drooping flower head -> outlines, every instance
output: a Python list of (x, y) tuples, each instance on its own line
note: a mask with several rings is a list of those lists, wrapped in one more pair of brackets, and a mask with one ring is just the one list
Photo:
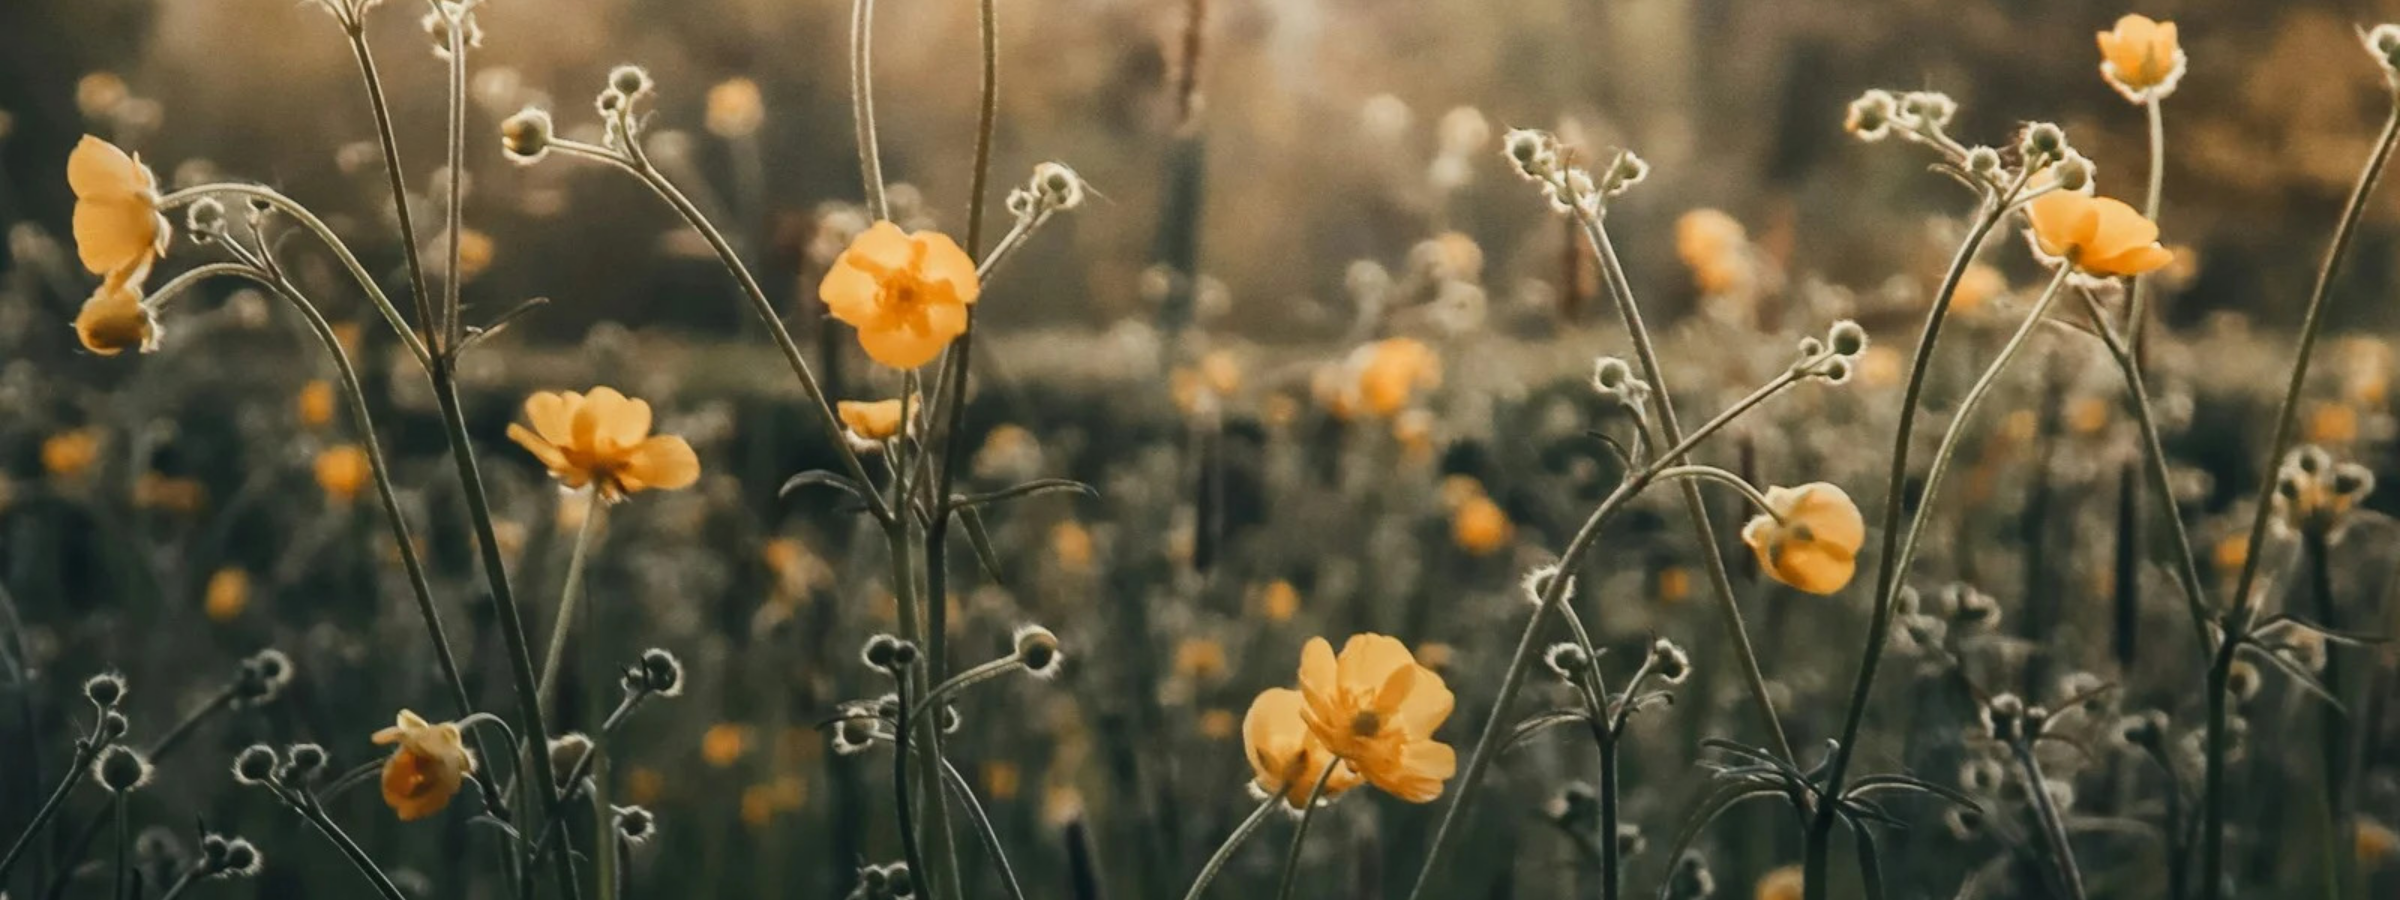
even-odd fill
[(1795, 487), (1770, 487), (1764, 494), (1771, 513), (1764, 513), (1747, 522), (1741, 539), (1754, 551), (1762, 568), (1776, 580), (1803, 591), (1822, 595), (1834, 593), (1848, 584), (1856, 570), (1856, 554), (1865, 537), (1863, 517), (1849, 496), (1840, 487), (1819, 481)]
[(892, 222), (879, 221), (858, 236), (838, 257), (820, 285), (819, 295), (832, 316), (856, 328), (864, 351), (878, 363), (895, 368), (912, 369), (931, 361), (967, 328), (969, 308), (979, 296), (979, 280), (973, 260), (947, 236), (930, 230), (910, 235)]
[(409, 710), (400, 711), (394, 726), (377, 731), (371, 740), (378, 745), (397, 745), (382, 769), (381, 784), (384, 799), (403, 822), (421, 819), (443, 810), (476, 768), (476, 759), (464, 745), (462, 731), (456, 723), (429, 723)]
[(172, 229), (160, 211), (156, 177), (137, 157), (106, 141), (87, 134), (69, 155), (67, 179), (77, 201), (73, 216), (73, 231), (80, 261), (90, 273), (103, 276), (103, 283), (87, 301), (74, 323), (79, 339), (91, 352), (112, 356), (127, 349), (154, 350), (158, 332), (150, 311), (141, 304), (143, 287), (156, 260), (164, 254)]
[(2102, 59), (2099, 69), (2110, 85), (2135, 104), (2145, 104), (2163, 99), (2175, 90), (2187, 67), (2187, 56), (2180, 47), (2176, 25), (2171, 22), (2159, 22), (2144, 16), (2128, 14), (2119, 19), (2111, 30), (2097, 33), (2097, 43)]
[(2031, 202), (2027, 208), (2032, 243), (2038, 255), (2055, 264), (2071, 265), (2082, 273), (2103, 278), (2128, 277), (2154, 271), (2173, 261), (2173, 253), (2159, 243), (2157, 226), (2127, 204), (2118, 200), (2062, 190), (2045, 194)]
[(539, 392), (526, 399), (525, 412), (531, 428), (511, 423), (507, 435), (536, 456), (552, 474), (569, 488), (594, 487), (601, 498), (613, 501), (644, 489), (681, 489), (697, 481), (700, 471), (696, 454), (681, 436), (651, 435), (652, 409), (645, 401), (629, 398), (603, 385), (586, 394)]
[(1257, 695), (1243, 719), (1242, 730), (1246, 755), (1254, 772), (1254, 786), (1266, 796), (1281, 796), (1292, 809), (1303, 809), (1320, 778), (1326, 779), (1321, 799), (1330, 800), (1357, 786), (1363, 780), (1355, 770), (1343, 763), (1313, 734), (1304, 717), (1305, 701), (1300, 692), (1286, 688), (1272, 688)]
[(74, 326), (79, 340), (87, 350), (99, 355), (113, 356), (130, 349), (145, 353), (156, 349), (160, 331), (153, 313), (143, 302), (143, 286), (152, 265), (145, 259), (106, 274), (100, 287), (88, 298), (75, 319)]
[(1338, 658), (1325, 638), (1312, 638), (1304, 647), (1299, 676), (1304, 721), (1315, 738), (1374, 786), (1410, 802), (1425, 803), (1437, 798), (1457, 767), (1454, 749), (1432, 737), (1453, 710), (1454, 696), (1438, 674), (1419, 664), (1403, 642), (1380, 634), (1358, 634), (1348, 639)]

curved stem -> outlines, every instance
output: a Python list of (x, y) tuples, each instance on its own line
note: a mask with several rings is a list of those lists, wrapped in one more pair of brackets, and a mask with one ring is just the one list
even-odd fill
[(161, 197), (158, 206), (165, 211), (208, 195), (227, 194), (258, 200), (291, 217), (318, 238), (339, 260), (394, 330), (401, 342), (422, 365), (431, 365), (431, 356), (424, 343), (352, 251), (324, 221), (298, 202), (274, 190), (258, 185), (238, 183), (212, 183), (179, 190)]
[[(1940, 331), (1963, 275), (1982, 245), (2010, 208), (2004, 197), (1986, 196), (1980, 214), (1957, 250), (1925, 319), (1904, 390), (1895, 429), (1881, 530), (1883, 534), (1872, 616), (1843, 729), (1832, 751), (1826, 778), (1826, 796), (1838, 796), (1884, 645), (1888, 644), (1897, 576), (1901, 519), (1905, 510), (1907, 478), (1916, 417)], [(1803, 849), (1804, 900), (1827, 900), (1829, 874), (1827, 853), (1837, 816), (1834, 804), (1823, 804), (1809, 825)], [(2021, 187), (2028, 175), (2020, 175), (2017, 184)]]
[(2046, 319), (2048, 311), (2074, 270), (2072, 266), (2062, 264), (2022, 323), (1979, 377), (1954, 411), (1926, 475), (1917, 505), (1893, 568), (1904, 575), (1912, 562), (1920, 540), (1931, 519), (1940, 488), (1974, 414), (2033, 333)]
[(871, 47), (874, 0), (853, 0), (851, 38), (851, 82), (852, 104), (858, 154), (862, 171), (865, 201), (870, 221), (885, 221), (889, 216), (881, 165), (872, 93)]
[(2204, 807), (2201, 900), (2219, 900), (2223, 893), (2224, 793), (2223, 751), (2226, 742), (2223, 695), (2235, 647), (2240, 641), (2239, 629), (2246, 629), (2276, 485), (2272, 472), (2295, 439), (2298, 409), (2333, 279), (2347, 253), (2368, 200), (2377, 185), (2400, 138), (2400, 91), (2396, 91), (2382, 133), (2350, 196), (2315, 281), (2262, 477), (2246, 545), (2247, 552), (2225, 622), (2227, 629), (2213, 669), (2208, 721), (2208, 773)]
[(7, 874), (30, 846), (34, 839), (61, 808), (65, 799), (86, 775), (92, 759), (96, 754), (96, 740), (78, 741), (77, 749), (59, 784), (36, 812), (25, 831), (12, 844), (6, 855), (0, 858), (0, 884), (5, 884)]
[(160, 895), (159, 900), (177, 900), (186, 889), (198, 879), (200, 869), (194, 867), (183, 872), (164, 894)]
[(1023, 667), (1022, 660), (1012, 654), (982, 664), (962, 672), (935, 686), (918, 704), (913, 714), (920, 716), (933, 714), (937, 705), (951, 696), (978, 683), (1006, 675)]
[(2047, 790), (2042, 770), (2030, 747), (2023, 741), (2011, 742), (2011, 748), (2020, 766), (2026, 786), (2041, 825), (2044, 842), (2059, 870), (2058, 874), (2070, 900), (2084, 900), (2086, 894), (2082, 877), (2071, 847), (2064, 824)]
[(1784, 516), (1773, 508), (1764, 495), (1754, 486), (1739, 476), (1718, 467), (1694, 464), (1677, 466), (1661, 470), (1656, 475), (1656, 480), (1670, 480), (1684, 478), (1715, 481), (1734, 488), (1755, 507), (1780, 522), (1784, 522)]
[(1278, 794), (1269, 796), (1246, 818), (1235, 829), (1210, 857), (1185, 895), (1184, 900), (1200, 900), (1206, 889), (1216, 878), (1235, 850), (1253, 834), (1269, 817), (1283, 798)]
[(549, 643), (545, 653), (539, 684), (539, 696), (546, 705), (555, 697), (557, 678), (582, 590), (585, 569), (592, 540), (607, 509), (607, 504), (593, 488), (583, 490), (588, 505), (574, 543)]
[[(1740, 609), (1720, 542), (1704, 501), (1696, 485), (1685, 482), (1681, 490), (1718, 603), (1722, 626), (1729, 640), (1733, 643), (1751, 698), (1774, 747), (1787, 761), (1795, 757), (1778, 715)], [(1664, 371), (1622, 265), (1599, 214), (1578, 205), (1576, 215), (1600, 263), (1606, 284), (1635, 348), (1645, 378), (1654, 389), (1655, 423), (1662, 439), (1657, 443), (1680, 444), (1683, 436)]]
[(2176, 575), (2183, 589), (2199, 648), (2205, 654), (2210, 641), (2205, 586), (2173, 486), (2167, 456), (2156, 422), (2155, 410), (2133, 350), (2110, 322), (2095, 298), (2088, 291), (2081, 293), (2098, 334), (2128, 383), (2129, 402), (2142, 433), (2149, 488), (2160, 500), (2175, 548)]
[(1289, 900), (1300, 864), (1305, 839), (1315, 816), (1321, 806), (1323, 794), (1332, 774), (1344, 764), (1338, 763), (1326, 766), (1311, 791), (1298, 819), (1274, 900)]
[(363, 876), (367, 878), (385, 900), (407, 900), (384, 872), (325, 812), (313, 796), (303, 794), (295, 799), (294, 806), (310, 824), (333, 843)]
[(1025, 895), (1012, 865), (985, 810), (955, 766), (942, 759), (944, 780), (958, 797), (966, 810), (986, 851), (991, 857), (1009, 897), (1013, 900), (1025, 900)]
[[(411, 286), (423, 332), (438, 345), (436, 312), (421, 261), (421, 252), (409, 204), (403, 166), (400, 159), (393, 120), (377, 68), (363, 30), (363, 24), (354, 19), (346, 19), (343, 28), (361, 76), (377, 126), (378, 141), (383, 157)], [(386, 299), (381, 301), (393, 323), (422, 364), (429, 363), (430, 351)], [(363, 283), (373, 283), (354, 267), (354, 272)], [(321, 232), (332, 243), (329, 232)], [(447, 29), (455, 36), (458, 28)]]

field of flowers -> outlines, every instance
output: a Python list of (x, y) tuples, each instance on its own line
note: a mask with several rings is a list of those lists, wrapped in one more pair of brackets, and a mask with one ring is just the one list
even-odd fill
[(2400, 24), (2352, 23), (2348, 4), (2190, 0), (2141, 15), (2065, 2), (1530, 0), (1526, 4), (1180, 0), (563, 2), (559, 0), (25, 1), (0, 14), (0, 900), (271, 898), (1533, 898), (2383, 898), (2400, 889), (2400, 533), (2377, 479), (2400, 477), (2390, 304), (2400, 285), (2400, 203), (2382, 177), (2400, 140)]

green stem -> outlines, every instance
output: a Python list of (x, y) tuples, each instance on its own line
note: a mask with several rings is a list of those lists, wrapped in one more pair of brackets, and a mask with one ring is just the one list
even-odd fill
[(1289, 900), (1300, 864), (1305, 840), (1315, 816), (1319, 809), (1326, 786), (1334, 772), (1344, 764), (1338, 762), (1326, 766), (1309, 794), (1306, 804), (1301, 811), (1289, 849), (1274, 900)]
[(853, 0), (851, 38), (851, 88), (854, 122), (866, 207), (871, 221), (887, 220), (889, 216), (881, 165), (872, 93), (871, 47), (874, 0)]
[(45, 826), (60, 810), (65, 799), (86, 775), (97, 748), (97, 733), (92, 738), (78, 742), (77, 749), (60, 782), (36, 813), (25, 830), (11, 846), (6, 855), (0, 858), (0, 884), (5, 884), (7, 875)]
[(2062, 820), (2047, 790), (2042, 770), (2029, 745), (2022, 740), (2011, 743), (2011, 748), (2021, 769), (2026, 789), (2036, 811), (2045, 845), (2058, 869), (2057, 873), (2070, 900), (2083, 900), (2086, 896), (2082, 877)]
[(914, 820), (913, 805), (910, 795), (908, 765), (910, 760), (911, 720), (909, 713), (909, 671), (904, 669), (896, 674), (895, 681), (899, 710), (895, 718), (893, 739), (895, 743), (892, 775), (895, 797), (895, 809), (904, 856), (911, 873), (930, 888), (930, 873), (925, 864)]
[(2210, 640), (2207, 625), (2208, 614), (2205, 590), (2190, 536), (2173, 489), (2168, 459), (2156, 422), (2155, 407), (2132, 349), (2110, 322), (2095, 298), (2088, 291), (2081, 294), (2099, 335), (2127, 382), (2130, 404), (2142, 434), (2149, 489), (2160, 498), (2175, 550), (2176, 575), (2183, 589), (2199, 647), (2205, 654)]
[(945, 782), (959, 798), (996, 869), (1011, 900), (1025, 900), (1025, 895), (1012, 865), (985, 810), (955, 766), (943, 759), (941, 763)]
[[(2358, 224), (2400, 137), (2400, 92), (2393, 93), (2393, 105), (2374, 150), (2355, 185), (2317, 275), (2305, 315), (2291, 371), (2279, 412), (2273, 442), (2266, 457), (2246, 545), (2247, 551), (2227, 618), (2226, 647), (2238, 645), (2240, 637), (2235, 628), (2248, 628), (2253, 586), (2258, 574), (2277, 482), (2272, 473), (2295, 439), (2299, 404), (2334, 278), (2351, 245)], [(2223, 894), (2224, 809), (2222, 752), (2225, 741), (2223, 689), (2233, 653), (2221, 650), (2209, 701), (2209, 766), (2204, 815), (2202, 900), (2219, 900)]]
[[(393, 325), (422, 364), (429, 364), (432, 350), (440, 350), (436, 328), (438, 321), (423, 266), (391, 112), (372, 53), (363, 31), (363, 23), (351, 18), (343, 22), (343, 29), (362, 78), (376, 124), (379, 146), (382, 152), (407, 269), (419, 319), (426, 337), (421, 341), (417, 331), (400, 319), (388, 300), (381, 301)], [(359, 281), (370, 286), (368, 290), (380, 297), (379, 288), (351, 263)], [(333, 244), (329, 230), (319, 230)], [(424, 345), (426, 341), (435, 342), (431, 349)]]
[[(1620, 815), (1619, 753), (1618, 734), (1611, 729), (1599, 744), (1601, 783), (1599, 790), (1601, 822), (1598, 838), (1602, 860), (1603, 900), (1619, 900), (1622, 875), (1618, 834)], [(1635, 687), (1629, 687), (1627, 693), (1629, 703)]]
[(408, 900), (380, 868), (324, 811), (313, 797), (303, 794), (295, 799), (294, 805), (307, 821), (334, 844), (362, 875), (370, 881), (384, 900)]
[[(584, 574), (592, 541), (607, 510), (607, 502), (600, 497), (595, 489), (587, 488), (582, 492), (587, 503), (585, 515), (578, 528), (552, 630), (538, 682), (540, 698), (546, 706), (556, 695), (558, 674), (563, 660), (563, 654), (583, 589)], [(596, 636), (587, 634), (586, 641), (591, 640)]]
[(112, 900), (129, 900), (128, 881), (130, 866), (131, 836), (126, 792), (111, 791), (111, 813), (113, 818), (116, 847)]
[(440, 309), (441, 320), (429, 320), (425, 327), (430, 332), (439, 329), (446, 331), (447, 337), (435, 339), (436, 349), (460, 346), (464, 333), (461, 297), (464, 275), (461, 269), (463, 228), (463, 166), (465, 153), (466, 55), (468, 48), (463, 39), (465, 34), (463, 11), (450, 21), (445, 33), (447, 39), (448, 109), (446, 236), (447, 267), (444, 280), (444, 301)]
[(1243, 820), (1210, 857), (1185, 895), (1184, 900), (1200, 900), (1208, 886), (1216, 879), (1234, 851), (1252, 835), (1271, 815), (1283, 798), (1278, 794), (1265, 798), (1248, 817)]
[[(2355, 846), (2348, 817), (2348, 757), (2351, 740), (2342, 708), (2327, 702), (2319, 712), (2321, 737), (2320, 760), (2327, 828), (2325, 851), (2321, 853), (2327, 897), (2343, 897), (2343, 886), (2353, 879), (2346, 861), (2356, 856), (2344, 851)], [(2335, 632), (2344, 626), (2334, 597), (2328, 536), (2322, 529), (2306, 528), (2302, 533), (2317, 626)], [(2341, 657), (2335, 654), (2329, 640), (2321, 680), (2326, 692), (2338, 701), (2346, 703)]]

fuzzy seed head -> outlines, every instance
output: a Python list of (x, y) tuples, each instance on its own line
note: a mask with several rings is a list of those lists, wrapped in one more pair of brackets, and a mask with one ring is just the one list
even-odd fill
[(1054, 677), (1058, 672), (1063, 654), (1058, 638), (1049, 629), (1036, 625), (1028, 625), (1019, 629), (1014, 636), (1014, 645), (1017, 658), (1029, 673), (1038, 678), (1048, 679)]
[(119, 744), (104, 748), (93, 763), (92, 775), (101, 785), (114, 793), (123, 794), (137, 790), (149, 783), (153, 770), (151, 764), (141, 753), (129, 747)]
[(126, 683), (122, 676), (112, 672), (93, 676), (84, 684), (84, 694), (96, 706), (104, 710), (115, 708), (122, 700), (126, 692)]
[(651, 648), (644, 651), (639, 660), (639, 666), (646, 690), (663, 697), (678, 697), (683, 691), (685, 674), (679, 659), (671, 652), (661, 648)]
[(501, 126), (502, 147), (507, 157), (521, 164), (532, 164), (546, 156), (555, 133), (555, 125), (547, 110), (529, 106), (506, 119)]
[(246, 785), (260, 784), (272, 777), (279, 765), (278, 755), (272, 748), (262, 744), (254, 744), (237, 753), (232, 767), (236, 782)]

